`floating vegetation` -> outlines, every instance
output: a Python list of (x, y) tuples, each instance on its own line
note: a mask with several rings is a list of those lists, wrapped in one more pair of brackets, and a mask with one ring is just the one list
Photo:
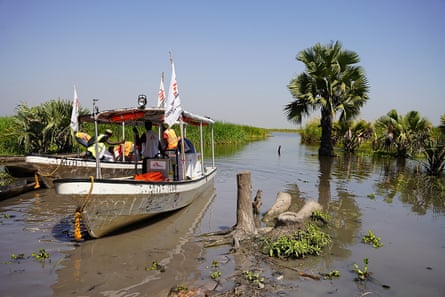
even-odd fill
[(332, 280), (334, 278), (339, 278), (341, 275), (339, 270), (334, 270), (326, 274), (323, 274), (323, 278), (325, 279), (329, 279)]
[(21, 254), (13, 254), (11, 255), (11, 259), (15, 261), (17, 260), (24, 259), (25, 257), (23, 253), (19, 253)]
[(214, 271), (210, 273), (210, 277), (214, 280), (218, 280), (221, 276), (222, 275), (221, 272), (218, 271)]
[(26, 257), (24, 253), (20, 253), (16, 254), (15, 253), (11, 254), (10, 259), (10, 261), (4, 262), (2, 263), (5, 264), (14, 264), (12, 263), (20, 264), (21, 260), (25, 260), (31, 258), (32, 258), (42, 263), (42, 267), (47, 259), (49, 259), (50, 255), (45, 249), (40, 249), (38, 253), (34, 252), (30, 256)]
[(145, 270), (148, 271), (157, 270), (161, 272), (165, 272), (165, 268), (164, 266), (159, 264), (157, 261), (153, 261), (151, 266), (149, 267), (145, 267)]
[(320, 221), (324, 223), (324, 224), (328, 224), (330, 220), (330, 215), (324, 212), (320, 211), (316, 210), (318, 211), (313, 211), (311, 215), (311, 219), (314, 221)]
[(260, 272), (254, 272), (247, 270), (248, 271), (243, 271), (242, 273), (244, 277), (248, 282), (253, 284), (257, 286), (260, 289), (264, 288), (264, 277), (262, 277)]
[(362, 242), (368, 244), (372, 245), (376, 249), (384, 246), (385, 245), (381, 242), (381, 238), (376, 236), (371, 230), (368, 230), (368, 233), (362, 237)]
[(287, 258), (291, 257), (296, 258), (302, 258), (308, 255), (320, 255), (322, 249), (331, 243), (331, 237), (326, 233), (320, 230), (320, 228), (314, 224), (308, 223), (304, 229), (297, 230), (294, 234), (280, 236), (276, 241), (266, 237), (263, 242), (263, 253), (267, 254), (272, 257)]
[(355, 263), (354, 266), (354, 270), (356, 274), (357, 275), (355, 279), (356, 281), (360, 281), (367, 280), (369, 277), (370, 276), (368, 272), (368, 258), (364, 258), (363, 261), (364, 265), (363, 268), (360, 268), (358, 264)]
[(183, 292), (187, 292), (188, 290), (188, 289), (184, 284), (180, 284), (182, 285), (179, 285), (171, 289), (170, 291), (176, 293)]
[(42, 263), (44, 263), (46, 259), (49, 259), (50, 255), (51, 254), (47, 253), (45, 249), (40, 249), (38, 253), (33, 252), (31, 256), (37, 260)]

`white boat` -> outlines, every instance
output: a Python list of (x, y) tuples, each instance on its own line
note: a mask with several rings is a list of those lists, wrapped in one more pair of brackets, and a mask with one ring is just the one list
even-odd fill
[(85, 226), (90, 236), (94, 238), (98, 238), (118, 230), (124, 227), (160, 214), (180, 209), (190, 204), (201, 195), (214, 187), (213, 180), (216, 173), (216, 168), (207, 168), (201, 177), (191, 180), (160, 182), (137, 181), (132, 178), (124, 179), (104, 179), (100, 180), (80, 179), (62, 179), (54, 180), (56, 192), (60, 195), (69, 195), (75, 202), (77, 208), (82, 208), (81, 215)]
[[(79, 178), (87, 176), (96, 175), (96, 162), (94, 159), (86, 157), (81, 157), (57, 155), (50, 155), (41, 154), (37, 155), (31, 155), (25, 156), (25, 161), (29, 169), (32, 168), (34, 173), (37, 173), (42, 183), (48, 188), (54, 188), (53, 180), (56, 179), (71, 177), (72, 178)], [(134, 174), (136, 169), (140, 173), (142, 169), (142, 164), (127, 162), (116, 161), (114, 162), (101, 162), (100, 171), (100, 175), (104, 178), (110, 178), (116, 176), (128, 176)]]
[[(54, 179), (53, 183), (57, 194), (71, 197), (74, 201), (78, 211), (90, 236), (94, 238), (99, 238), (136, 222), (164, 213), (180, 209), (190, 204), (201, 195), (214, 187), (213, 183), (216, 171), (213, 148), (213, 125), (214, 121), (208, 118), (192, 114), (184, 111), (180, 121), (182, 133), (184, 123), (200, 126), (200, 145), (194, 154), (177, 153), (165, 159), (149, 159), (148, 173), (158, 172), (169, 176), (160, 181), (148, 180), (137, 180), (134, 176), (116, 176), (112, 178), (94, 177)], [(150, 120), (155, 124), (162, 124), (164, 117), (164, 110), (157, 108), (131, 108), (100, 112), (96, 114), (96, 120), (102, 122), (107, 121), (120, 123), (133, 124)], [(211, 165), (205, 164), (204, 147), (202, 138), (205, 126), (209, 126), (212, 140)], [(99, 170), (108, 163), (96, 161)], [(171, 174), (172, 168), (177, 168), (176, 174)], [(172, 167), (172, 163), (176, 163), (179, 166)]]

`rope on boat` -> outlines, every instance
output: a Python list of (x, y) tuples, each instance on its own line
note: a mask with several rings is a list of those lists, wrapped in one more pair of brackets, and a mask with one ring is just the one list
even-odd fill
[(35, 181), (34, 189), (36, 189), (40, 188), (39, 179), (39, 175), (38, 177), (37, 171), (34, 176), (35, 180)]
[(62, 164), (62, 163), (65, 159), (62, 158), (56, 167), (52, 172), (48, 173), (41, 173), (39, 170), (38, 173), (39, 175), (45, 177), (49, 177), (53, 176), (55, 172), (59, 169)]
[(82, 240), (81, 227), (81, 214), (83, 211), (89, 200), (91, 193), (93, 189), (94, 181), (94, 176), (90, 176), (91, 183), (90, 186), (89, 191), (82, 204), (82, 206), (77, 208), (75, 212), (74, 227), (74, 238), (77, 242)]

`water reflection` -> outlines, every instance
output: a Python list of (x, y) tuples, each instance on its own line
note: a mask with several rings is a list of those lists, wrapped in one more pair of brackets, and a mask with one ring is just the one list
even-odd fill
[(429, 209), (438, 214), (443, 213), (445, 206), (445, 180), (439, 177), (429, 176), (419, 170), (418, 164), (413, 161), (408, 162), (410, 166), (407, 166), (407, 162), (403, 162), (395, 160), (384, 160), (382, 168), (383, 171), (380, 179), (375, 184), (375, 190), (377, 195), (384, 197), (384, 201), (390, 204), (393, 203), (394, 199), (398, 199), (402, 202), (412, 206), (412, 211), (419, 215), (425, 215)]
[[(356, 197), (354, 193), (349, 192), (344, 181), (349, 180), (354, 177), (360, 179), (364, 176), (357, 169), (361, 163), (359, 158), (355, 158), (351, 156), (348, 155), (335, 158), (325, 157), (319, 157), (319, 166), (320, 170), (319, 179), (319, 202), (331, 217), (330, 227), (332, 228), (335, 235), (335, 240), (331, 252), (337, 256), (343, 258), (349, 256), (351, 251), (347, 247), (352, 244), (353, 240), (357, 235), (361, 227), (361, 212), (359, 207), (356, 202)], [(336, 193), (332, 193), (331, 186), (331, 181), (336, 183)], [(331, 176), (335, 176), (335, 181)]]
[(319, 195), (318, 202), (322, 205), (324, 209), (327, 209), (330, 201), (331, 201), (331, 187), (330, 183), (331, 181), (331, 177), (332, 165), (335, 159), (328, 157), (319, 157), (319, 166), (320, 170), (319, 179)]
[[(145, 221), (138, 226), (134, 226), (124, 232), (96, 240), (89, 240), (81, 243), (73, 250), (65, 253), (67, 260), (62, 264), (66, 267), (58, 271), (59, 281), (53, 287), (56, 296), (66, 296), (74, 292), (78, 295), (85, 296), (156, 296), (166, 288), (173, 287), (182, 279), (198, 278), (197, 259), (202, 252), (200, 247), (191, 240), (196, 227), (215, 196), (215, 189), (211, 187), (190, 205), (190, 206), (170, 214), (154, 218), (149, 222)], [(152, 269), (153, 262), (160, 264), (165, 270)]]

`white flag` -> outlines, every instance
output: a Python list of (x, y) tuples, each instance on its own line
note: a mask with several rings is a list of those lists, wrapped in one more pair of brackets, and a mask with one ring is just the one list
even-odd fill
[(171, 59), (172, 71), (172, 75), (168, 92), (168, 96), (166, 101), (165, 110), (165, 116), (164, 121), (170, 127), (177, 122), (179, 118), (183, 111), (181, 105), (178, 87), (177, 85), (174, 64), (172, 57)]
[(70, 125), (71, 129), (75, 132), (78, 132), (79, 128), (78, 119), (79, 113), (78, 109), (79, 105), (79, 102), (76, 89), (74, 86), (74, 98), (72, 112)]
[(160, 86), (158, 94), (158, 107), (164, 107), (165, 99), (164, 79), (164, 73), (162, 73), (161, 79)]

